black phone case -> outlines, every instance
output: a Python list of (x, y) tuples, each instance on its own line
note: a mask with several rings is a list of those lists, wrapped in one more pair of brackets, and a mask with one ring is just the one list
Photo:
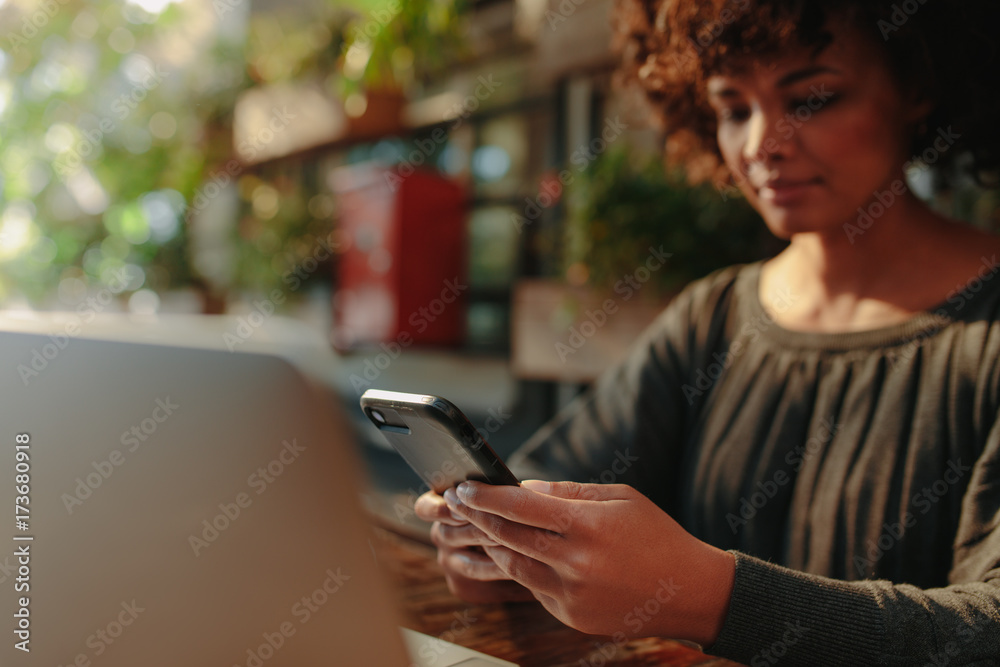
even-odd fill
[[(445, 399), (435, 396), (376, 391), (367, 391), (361, 398), (361, 406), (367, 417), (382, 433), (393, 447), (417, 473), (429, 488), (439, 493), (468, 479), (501, 485), (519, 485), (518, 481), (479, 433), (457, 407)], [(380, 423), (372, 414), (373, 409), (380, 411), (389, 421)]]

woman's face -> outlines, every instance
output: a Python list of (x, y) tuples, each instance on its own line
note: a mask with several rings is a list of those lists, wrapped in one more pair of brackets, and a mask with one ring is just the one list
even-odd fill
[(913, 126), (926, 111), (906, 102), (896, 86), (880, 51), (849, 31), (832, 29), (833, 42), (816, 56), (804, 49), (765, 63), (756, 62), (736, 73), (714, 75), (706, 82), (709, 100), (718, 117), (717, 138), (721, 153), (738, 186), (775, 234), (783, 239), (800, 232), (841, 233), (844, 223), (857, 221), (859, 208), (866, 208), (876, 192), (899, 190)]

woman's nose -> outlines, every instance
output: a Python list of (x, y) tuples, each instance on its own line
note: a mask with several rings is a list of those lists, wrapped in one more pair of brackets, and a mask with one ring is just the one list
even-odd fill
[(784, 157), (787, 150), (787, 143), (777, 130), (777, 118), (760, 107), (752, 109), (747, 122), (747, 132), (743, 150), (744, 161), (764, 163)]

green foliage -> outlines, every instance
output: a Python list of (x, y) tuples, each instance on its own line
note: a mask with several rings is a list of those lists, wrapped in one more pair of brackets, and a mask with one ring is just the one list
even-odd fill
[[(233, 112), (238, 95), (253, 84), (318, 81), (331, 91), (348, 92), (382, 84), (404, 88), (463, 51), (462, 0), (352, 0), (319, 4), (309, 13), (280, 9), (266, 13), (250, 12), (247, 0), (210, 2), (167, 0), (61, 0), (57, 3), (12, 2), (0, 7), (0, 225), (0, 306), (25, 301), (37, 307), (73, 308), (80, 299), (113, 283), (114, 272), (126, 267), (135, 277), (121, 298), (140, 288), (162, 292), (194, 285), (204, 289), (263, 290), (282, 286), (282, 278), (316, 251), (315, 239), (327, 233), (333, 209), (308, 176), (287, 165), (246, 167), (236, 179), (240, 200), (231, 243), (219, 260), (229, 276), (218, 285), (194, 269), (192, 255), (192, 200), (234, 156), (232, 141)], [(352, 46), (354, 67), (345, 67)]]
[(341, 91), (345, 96), (365, 88), (392, 88), (405, 89), (421, 78), (431, 75), (467, 54), (463, 17), (466, 7), (466, 0), (388, 0), (388, 2), (362, 3), (370, 6), (347, 25), (344, 31), (344, 55)]
[(282, 81), (297, 81), (314, 78), (330, 78), (331, 86), (344, 43), (344, 29), (356, 14), (341, 6), (327, 8), (305, 17), (293, 11), (278, 12), (251, 16), (246, 47), (246, 59), (252, 79), (261, 83), (272, 83)]
[(166, 4), (159, 13), (114, 0), (71, 0), (51, 4), (25, 3), (3, 7), (5, 26), (0, 41), (0, 303), (23, 299), (38, 306), (70, 308), (87, 293), (109, 285), (112, 273), (125, 267), (134, 278), (123, 296), (141, 287), (161, 291), (189, 284), (194, 277), (186, 260), (187, 230), (184, 220), (186, 205), (202, 180), (209, 158), (229, 153), (230, 135), (219, 124), (228, 124), (236, 94), (247, 85), (241, 44), (226, 43), (214, 33), (220, 19), (208, 3)]
[(681, 171), (668, 172), (659, 158), (634, 159), (625, 148), (614, 147), (598, 157), (567, 188), (568, 218), (565, 260), (572, 275), (586, 275), (590, 285), (609, 288), (624, 275), (633, 273), (649, 254), (650, 246), (673, 254), (666, 267), (654, 273), (650, 282), (665, 294), (723, 266), (763, 258), (770, 236), (762, 220), (744, 199), (720, 192), (708, 184), (690, 186)]

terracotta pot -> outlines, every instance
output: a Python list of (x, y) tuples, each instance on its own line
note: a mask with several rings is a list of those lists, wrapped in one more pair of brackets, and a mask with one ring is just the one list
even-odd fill
[(349, 134), (354, 137), (378, 137), (387, 135), (398, 134), (404, 130), (403, 121), (403, 111), (407, 103), (407, 99), (404, 93), (397, 89), (374, 89), (366, 92), (367, 104), (365, 111), (360, 117), (348, 119)]

